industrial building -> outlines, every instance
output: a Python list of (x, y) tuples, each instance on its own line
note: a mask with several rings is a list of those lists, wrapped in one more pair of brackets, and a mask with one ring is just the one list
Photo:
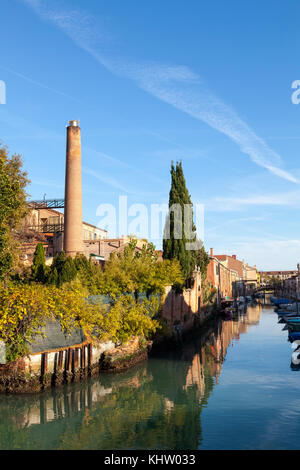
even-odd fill
[[(112, 252), (121, 253), (130, 242), (130, 237), (124, 236), (117, 239), (108, 239), (107, 231), (83, 221), (82, 216), (81, 149), (81, 131), (78, 121), (70, 121), (67, 127), (66, 146), (65, 199), (42, 200), (29, 202), (30, 211), (24, 222), (20, 235), (23, 254), (23, 260), (25, 264), (31, 264), (37, 243), (43, 243), (46, 257), (46, 264), (51, 264), (54, 256), (63, 251), (69, 256), (75, 257), (77, 253), (83, 254), (88, 258), (92, 257), (96, 263), (107, 261)], [(136, 250), (141, 251), (145, 241), (137, 240)], [(58, 210), (64, 208), (64, 213)]]

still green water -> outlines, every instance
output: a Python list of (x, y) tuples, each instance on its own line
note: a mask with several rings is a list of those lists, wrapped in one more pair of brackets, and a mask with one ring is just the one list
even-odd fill
[(233, 320), (216, 322), (201, 335), (190, 339), (178, 350), (157, 355), (129, 372), (117, 375), (104, 375), (88, 381), (33, 396), (0, 396), (0, 449), (7, 449), (177, 449), (190, 450), (203, 449), (300, 449), (300, 372), (291, 369), (291, 344), (287, 342), (287, 335), (271, 307), (257, 305), (248, 307), (247, 312), (240, 315)]

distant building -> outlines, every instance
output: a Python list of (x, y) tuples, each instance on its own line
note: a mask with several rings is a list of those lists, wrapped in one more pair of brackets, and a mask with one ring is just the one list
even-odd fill
[(256, 266), (252, 267), (247, 264), (244, 264), (244, 281), (246, 281), (247, 285), (247, 289), (255, 289), (258, 285), (258, 281), (257, 270)]
[[(21, 231), (22, 238), (21, 243), (23, 251), (23, 256), (26, 263), (31, 264), (37, 243), (42, 242), (44, 245), (47, 265), (51, 263), (54, 256), (63, 250), (64, 230), (64, 214), (54, 209), (48, 209), (31, 209), (29, 214), (26, 218)], [(107, 239), (107, 231), (86, 222), (82, 222), (82, 239), (85, 247), (87, 242), (97, 241)]]
[(238, 260), (235, 258), (229, 257), (226, 255), (214, 255), (212, 248), (210, 251), (210, 260), (209, 264), (207, 268), (207, 279), (213, 287), (217, 290), (218, 298), (218, 303), (222, 299), (231, 298), (237, 295), (236, 288), (238, 282), (241, 278), (242, 270)]
[(258, 279), (256, 266), (252, 267), (249, 265), (244, 263), (244, 261), (238, 260), (236, 255), (228, 256), (230, 255), (215, 255), (212, 248), (210, 251), (210, 261), (207, 272), (207, 278), (213, 287), (217, 289), (219, 298), (228, 298), (251, 294), (258, 284)]
[[(128, 246), (133, 237), (124, 236), (123, 237), (114, 239), (102, 239), (88, 240), (84, 240), (84, 254), (88, 257), (93, 256), (102, 257), (103, 261), (107, 261), (112, 253), (118, 254), (123, 252), (126, 246)], [(148, 243), (144, 240), (136, 239), (137, 242), (135, 250), (141, 252), (144, 245)]]
[(280, 281), (288, 279), (293, 276), (299, 275), (297, 270), (290, 271), (260, 271), (260, 275), (261, 283), (266, 283), (267, 281), (274, 280), (280, 280)]
[(163, 261), (163, 251), (161, 250), (156, 250), (155, 252), (154, 250), (154, 254), (158, 256), (158, 261)]
[(240, 279), (244, 279), (244, 265), (243, 261), (238, 260), (236, 255), (228, 256), (230, 255), (214, 255), (214, 257), (218, 259), (221, 263), (229, 269), (237, 272), (238, 275)]

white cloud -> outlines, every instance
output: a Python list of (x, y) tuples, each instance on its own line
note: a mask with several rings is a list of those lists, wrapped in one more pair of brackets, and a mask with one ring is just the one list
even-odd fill
[(230, 254), (235, 253), (239, 259), (245, 259), (251, 265), (257, 265), (258, 270), (291, 270), (296, 269), (297, 264), (300, 260), (300, 239), (293, 238), (282, 240), (274, 234), (273, 238), (260, 236), (254, 237), (246, 237), (242, 241), (240, 236), (239, 239), (232, 237), (221, 238), (218, 243), (213, 243), (215, 254), (221, 254), (225, 253)]
[(118, 182), (115, 178), (101, 174), (91, 169), (84, 167), (83, 169), (83, 173), (92, 176), (97, 179), (101, 182), (117, 189), (128, 194), (132, 194), (131, 190), (130, 190), (126, 188)]
[(245, 217), (241, 218), (238, 218), (226, 220), (225, 222), (216, 226), (211, 227), (206, 229), (206, 234), (212, 232), (220, 231), (218, 230), (221, 228), (226, 227), (229, 225), (233, 225), (242, 223), (243, 224), (246, 222), (253, 222), (262, 221), (265, 219), (262, 217)]
[(1, 69), (14, 75), (24, 80), (33, 85), (47, 90), (51, 92), (59, 95), (77, 102), (81, 102), (79, 100), (69, 95), (54, 88), (50, 87), (35, 80), (31, 79), (31, 78), (20, 73), (5, 67), (1, 66), (0, 67)]
[(278, 193), (266, 195), (257, 195), (245, 197), (216, 197), (209, 201), (207, 205), (208, 210), (216, 211), (220, 210), (225, 211), (231, 211), (238, 210), (245, 206), (281, 206), (300, 207), (300, 191), (300, 190), (283, 193)]
[(64, 190), (64, 185), (62, 184), (58, 184), (58, 183), (54, 181), (37, 179), (33, 179), (32, 181), (31, 179), (31, 185), (36, 185), (44, 187), (48, 187), (55, 188), (59, 189)]
[(105, 67), (115, 74), (134, 80), (139, 87), (161, 100), (199, 120), (204, 122), (212, 128), (225, 135), (238, 145), (241, 151), (249, 156), (253, 162), (279, 177), (294, 183), (300, 183), (295, 176), (281, 168), (281, 157), (266, 144), (237, 114), (232, 108), (224, 103), (203, 86), (199, 77), (187, 67), (159, 64), (154, 62), (138, 63), (122, 59), (106, 57), (101, 46), (99, 52), (99, 41), (103, 40), (103, 36), (95, 26), (93, 18), (81, 11), (75, 10), (65, 12), (57, 8), (49, 8), (46, 2), (39, 0), (22, 0), (28, 5), (34, 9), (41, 17), (52, 22), (69, 36), (77, 45), (90, 54)]

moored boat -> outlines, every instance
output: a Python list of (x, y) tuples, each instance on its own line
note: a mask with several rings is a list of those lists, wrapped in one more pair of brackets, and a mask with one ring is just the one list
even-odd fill
[(282, 304), (283, 305), (290, 304), (290, 299), (286, 298), (277, 298), (270, 301), (275, 305), (279, 305), (278, 306)]
[(286, 321), (286, 323), (291, 324), (300, 324), (300, 317), (293, 317), (289, 318), (283, 318), (284, 321)]
[(292, 343), (297, 340), (300, 340), (300, 332), (292, 332), (290, 333), (288, 338), (291, 343)]

